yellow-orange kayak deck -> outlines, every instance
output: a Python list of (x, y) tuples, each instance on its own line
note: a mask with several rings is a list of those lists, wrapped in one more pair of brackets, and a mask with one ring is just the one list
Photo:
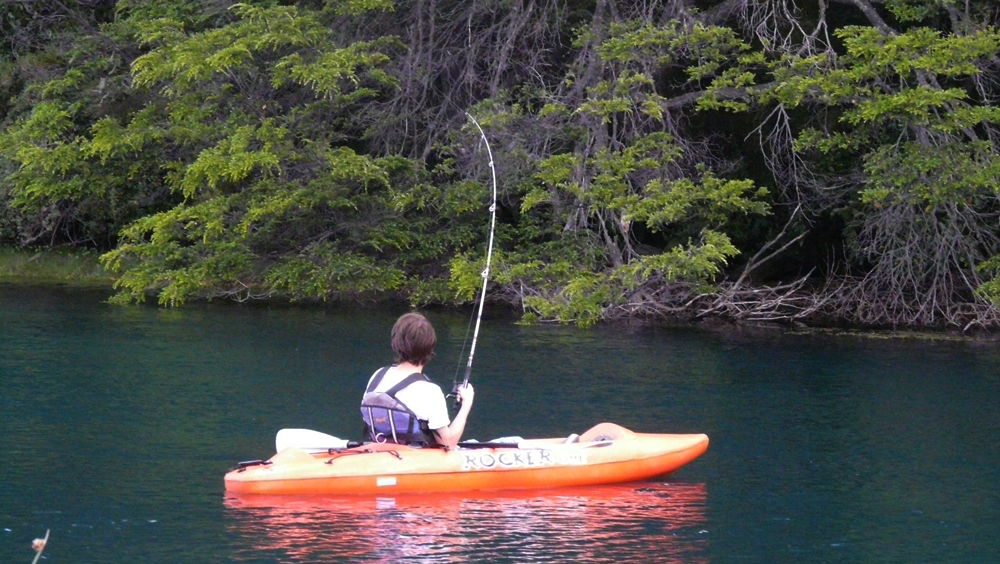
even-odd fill
[(486, 446), (446, 450), (438, 448), (415, 448), (403, 445), (370, 443), (355, 447), (312, 454), (297, 448), (287, 448), (266, 461), (232, 470), (225, 475), (226, 492), (241, 494), (314, 494), (355, 495), (533, 489), (618, 483), (644, 480), (674, 472), (706, 451), (710, 440), (703, 434), (667, 434), (637, 433), (612, 423), (600, 423), (571, 443), (562, 438), (522, 440), (517, 446)]

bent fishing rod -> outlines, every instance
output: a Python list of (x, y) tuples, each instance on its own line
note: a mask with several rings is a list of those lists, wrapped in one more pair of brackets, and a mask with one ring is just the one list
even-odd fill
[(484, 131), (476, 119), (467, 112), (465, 114), (478, 130), (487, 150), (492, 180), (492, 200), (489, 210), (491, 215), (485, 267), (481, 274), (483, 280), (473, 334), (462, 386), (468, 384), (471, 374), (474, 356), (477, 343), (487, 288), (493, 249), (496, 218), (497, 194), (497, 183), (493, 155), (487, 138)]

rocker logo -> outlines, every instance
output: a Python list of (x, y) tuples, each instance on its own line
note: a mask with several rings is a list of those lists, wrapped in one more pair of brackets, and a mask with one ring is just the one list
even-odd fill
[(584, 455), (580, 453), (556, 453), (545, 449), (527, 450), (506, 451), (497, 453), (467, 453), (464, 458), (463, 465), (463, 470), (487, 470), (501, 468), (524, 468), (563, 465), (577, 465), (587, 463)]

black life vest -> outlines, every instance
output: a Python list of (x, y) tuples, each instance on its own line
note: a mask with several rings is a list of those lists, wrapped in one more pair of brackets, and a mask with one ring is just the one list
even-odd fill
[(365, 427), (365, 434), (369, 440), (376, 442), (430, 446), (437, 446), (437, 442), (432, 431), (427, 428), (427, 422), (419, 419), (407, 406), (396, 398), (396, 394), (411, 384), (418, 381), (431, 381), (422, 373), (411, 374), (386, 391), (374, 391), (390, 367), (383, 367), (371, 380), (363, 397), (360, 410)]

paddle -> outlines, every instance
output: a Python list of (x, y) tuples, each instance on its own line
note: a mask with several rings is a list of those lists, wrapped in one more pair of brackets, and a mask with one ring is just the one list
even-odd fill
[[(343, 439), (324, 433), (308, 429), (283, 428), (278, 431), (275, 438), (275, 449), (279, 453), (288, 448), (296, 448), (311, 453), (324, 453), (333, 450), (349, 448), (362, 445), (360, 443)], [(516, 448), (526, 450), (547, 450), (564, 448), (568, 446), (575, 446), (579, 448), (588, 448), (608, 446), (615, 441), (604, 438), (583, 443), (539, 444), (513, 438), (514, 440), (505, 440), (484, 442), (466, 441), (458, 443), (459, 447), (470, 449), (499, 448)]]
[(278, 431), (275, 438), (275, 444), (276, 452), (281, 452), (286, 449), (294, 447), (311, 453), (322, 452), (327, 452), (332, 449), (345, 449), (361, 444), (320, 432), (308, 429), (284, 428)]
[(512, 442), (496, 442), (492, 441), (488, 442), (466, 441), (457, 443), (459, 447), (470, 449), (499, 448), (514, 448), (522, 450), (557, 450), (571, 448), (588, 448), (603, 447), (612, 445), (614, 441), (610, 439), (600, 439), (588, 442), (558, 443), (549, 444), (532, 442), (532, 440)]

